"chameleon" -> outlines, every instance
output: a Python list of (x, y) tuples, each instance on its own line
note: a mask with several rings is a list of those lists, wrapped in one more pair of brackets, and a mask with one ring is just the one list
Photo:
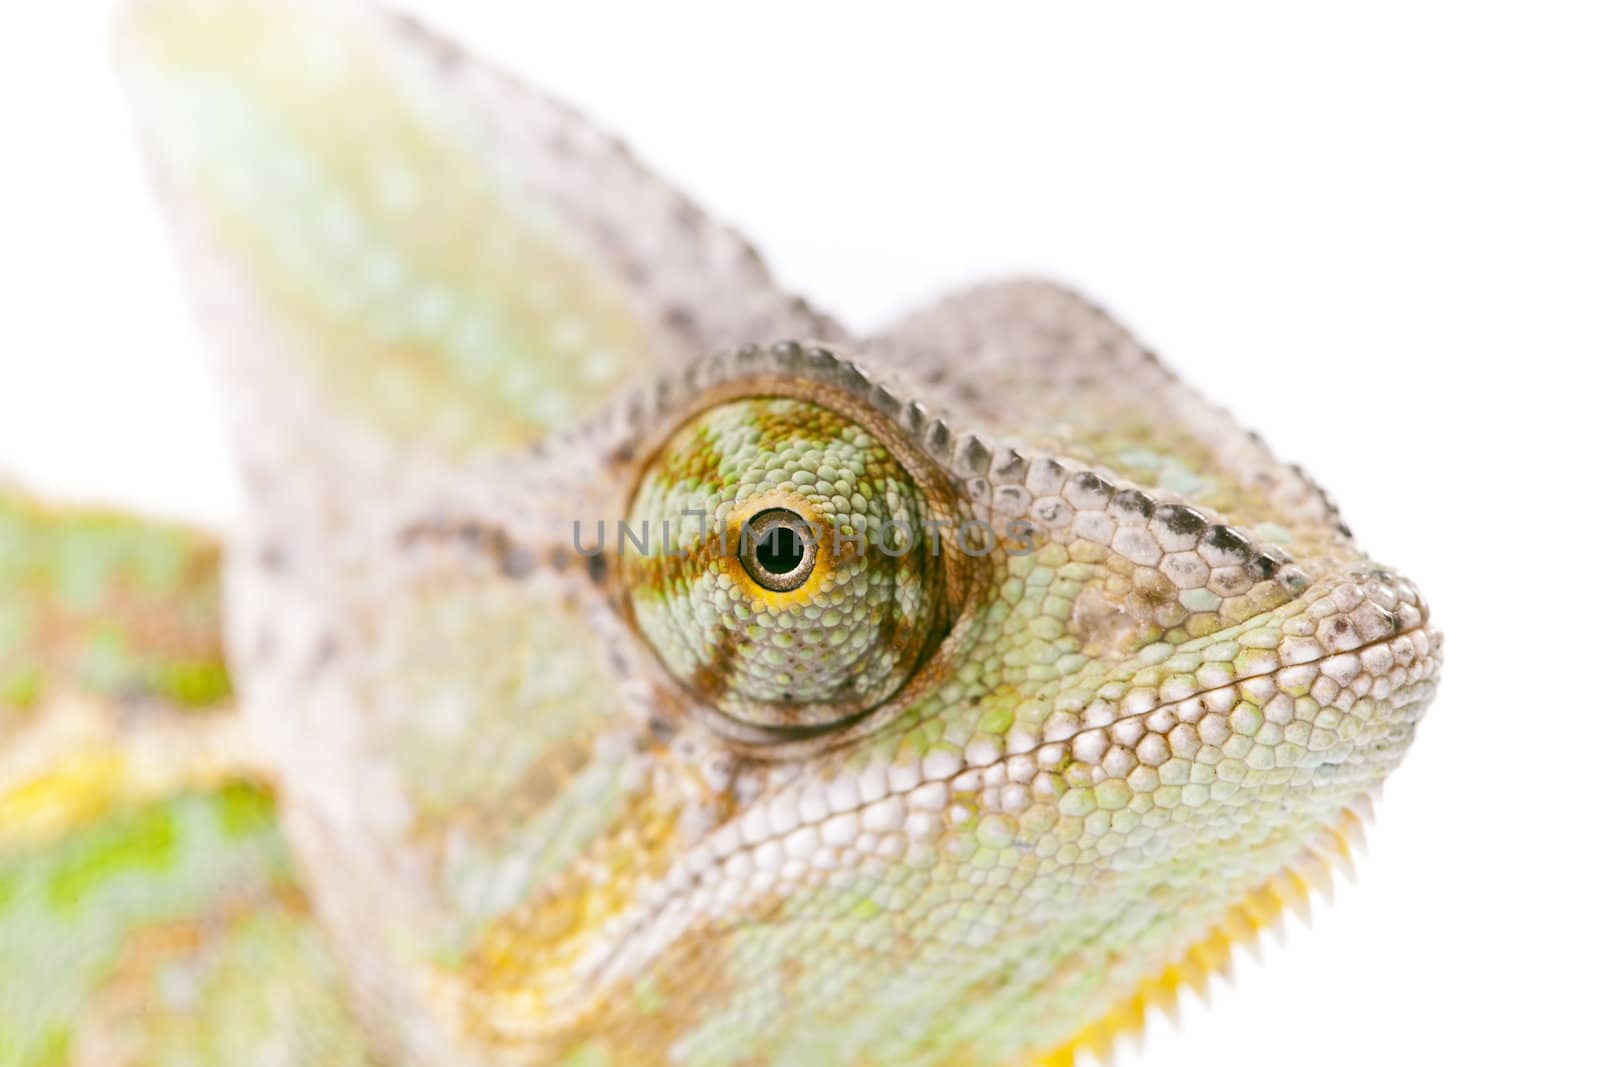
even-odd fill
[(778, 286), (749, 244), (649, 173), (611, 135), (407, 18), (353, 2), (134, 0), (117, 14), (116, 59), (228, 414), (246, 501), (228, 535), (0, 491), (0, 1064), (399, 1064), (756, 1067), (1064, 1064), (1109, 1049), (1346, 866), (1377, 789), (1406, 753), (1438, 681), (1442, 639), (1415, 585), (1363, 553), (1324, 490), (1170, 371), (1086, 297), (1046, 279), (1000, 280), (957, 292), (876, 333), (858, 334)]

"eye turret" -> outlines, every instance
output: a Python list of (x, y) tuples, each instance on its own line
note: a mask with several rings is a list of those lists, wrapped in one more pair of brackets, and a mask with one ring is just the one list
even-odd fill
[(948, 626), (945, 579), (929, 495), (886, 444), (861, 424), (815, 401), (753, 396), (705, 410), (676, 431), (643, 473), (630, 508), (628, 527), (653, 533), (653, 552), (624, 551), (621, 570), (636, 625), (671, 673), (707, 705), (737, 723), (794, 735), (849, 722), (889, 699), (905, 685)]

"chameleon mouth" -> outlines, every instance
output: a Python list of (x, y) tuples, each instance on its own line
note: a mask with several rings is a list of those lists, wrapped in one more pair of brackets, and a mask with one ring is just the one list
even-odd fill
[[(1305, 596), (1304, 623), (1291, 627), (1270, 664), (1217, 685), (1197, 688), (1182, 697), (1083, 722), (1075, 729), (1054, 732), (1049, 725), (1034, 740), (982, 755), (974, 752), (944, 768), (931, 762), (902, 777), (887, 772), (880, 788), (864, 789), (855, 803), (831, 803), (822, 796), (798, 798), (753, 820), (735, 819), (713, 832), (692, 850), (701, 853), (663, 881), (667, 896), (693, 890), (707, 871), (729, 863), (761, 865), (758, 853), (799, 831), (821, 831), (834, 816), (858, 815), (867, 827), (905, 820), (904, 811), (872, 817), (869, 812), (882, 805), (930, 811), (951, 794), (972, 794), (981, 808), (989, 805), (984, 793), (1021, 772), (1059, 774), (1070, 760), (1095, 765), (1114, 744), (1135, 749), (1145, 735), (1186, 725), (1204, 732), (1208, 718), (1226, 717), (1218, 697), (1245, 694), (1262, 707), (1308, 695), (1322, 706), (1343, 710), (1366, 697), (1397, 710), (1424, 707), (1440, 662), (1441, 635), (1430, 624), (1429, 609), (1412, 584), (1382, 569), (1367, 569), (1317, 584)], [(931, 787), (945, 791), (940, 797), (924, 793)]]
[[(978, 796), (1000, 784), (990, 777), (1014, 778), (1026, 770), (1017, 761), (1032, 763), (1031, 773), (1057, 773), (1069, 760), (1094, 765), (1115, 745), (1134, 750), (1145, 736), (1188, 726), (1202, 734), (1222, 723), (1243, 696), (1269, 719), (1307, 695), (1325, 708), (1347, 711), (1360, 699), (1370, 699), (1396, 710), (1425, 708), (1439, 666), (1442, 637), (1431, 625), (1428, 606), (1411, 583), (1381, 568), (1369, 568), (1320, 583), (1307, 592), (1299, 623), (1284, 626), (1286, 636), (1276, 653), (1264, 653), (1260, 668), (1215, 685), (1201, 686), (1177, 699), (1091, 714), (1071, 729), (1045, 727), (1036, 738), (989, 753), (970, 753), (944, 767), (929, 762), (901, 782), (888, 777), (877, 796), (851, 807), (798, 801), (793, 818), (761, 819), (767, 833), (739, 832), (738, 823), (729, 823), (703, 843), (714, 854), (713, 867), (741, 854), (751, 854), (799, 829), (817, 829), (835, 815), (863, 813), (874, 804), (908, 799), (931, 786)], [(936, 798), (928, 796), (919, 805), (928, 808)]]
[[(981, 794), (1004, 784), (993, 779), (1016, 777), (1019, 761), (1033, 761), (1037, 773), (1072, 761), (1097, 766), (1115, 746), (1136, 752), (1144, 738), (1159, 734), (1166, 737), (1182, 726), (1191, 727), (1204, 744), (1222, 744), (1234, 728), (1225, 721), (1235, 704), (1216, 699), (1246, 691), (1265, 708), (1268, 722), (1276, 715), (1287, 720), (1276, 725), (1288, 727), (1295, 721), (1286, 714), (1300, 697), (1311, 697), (1320, 707), (1348, 712), (1359, 699), (1369, 698), (1383, 706), (1397, 727), (1407, 734), (1429, 704), (1441, 659), (1442, 634), (1428, 624), (1426, 608), (1420, 605), (1416, 623), (1372, 641), (1237, 678), (1225, 684), (1194, 691), (1183, 698), (1093, 723), (1067, 733), (1046, 732), (1031, 745), (1019, 746), (983, 762), (968, 762), (941, 778), (928, 778), (899, 795), (907, 795), (931, 783), (943, 783), (951, 794)], [(1382, 743), (1392, 743), (1395, 738), (1387, 735)]]
[(1248, 669), (1236, 674), (1230, 669), (1203, 667), (1195, 673), (1195, 684), (1170, 696), (1147, 688), (1129, 690), (1120, 700), (1092, 702), (1077, 723), (1054, 725), (1047, 721), (1036, 744), (1010, 747), (1010, 756), (1039, 753), (1052, 745), (1074, 745), (1074, 755), (1091, 763), (1096, 755), (1095, 731), (1110, 731), (1103, 744), (1133, 744), (1138, 727), (1168, 728), (1181, 722), (1200, 723), (1206, 715), (1229, 714), (1241, 696), (1260, 708), (1279, 698), (1313, 697), (1320, 705), (1347, 712), (1357, 699), (1387, 700), (1396, 689), (1422, 681), (1437, 670), (1441, 634), (1431, 626), (1430, 608), (1412, 583), (1383, 568), (1367, 567), (1320, 580), (1287, 605), (1293, 613), (1274, 616), (1277, 636), (1270, 640), (1252, 639), (1251, 634), (1275, 632), (1268, 626), (1240, 633), (1239, 643), (1254, 647)]
[(1165, 966), (1140, 978), (1128, 993), (1039, 1062), (1069, 1064), (1077, 1061), (1079, 1052), (1089, 1052), (1099, 1062), (1109, 1062), (1119, 1039), (1139, 1034), (1152, 1009), (1158, 1009), (1175, 1023), (1179, 1017), (1179, 995), (1187, 989), (1204, 996), (1213, 976), (1228, 977), (1236, 951), (1243, 947), (1259, 958), (1258, 940), (1268, 930), (1281, 930), (1285, 914), (1292, 913), (1307, 924), (1311, 919), (1313, 889), (1328, 901), (1333, 895), (1335, 873), (1354, 879), (1354, 852), (1365, 849), (1364, 825), (1371, 820), (1378, 787), (1355, 796), (1281, 868), (1238, 898), (1201, 936), (1178, 952)]
[[(1031, 746), (995, 753), (985, 762), (969, 760), (941, 775), (925, 764), (915, 775), (896, 781), (891, 770), (870, 798), (863, 784), (853, 803), (831, 804), (822, 793), (786, 793), (722, 825), (690, 848), (658, 881), (640, 891), (637, 910), (618, 921), (625, 932), (591, 956), (582, 985), (592, 991), (609, 989), (688, 929), (725, 909), (734, 900), (725, 889), (735, 884), (757, 894), (771, 890), (794, 862), (845, 842), (869, 855), (883, 842), (898, 839), (916, 844), (936, 839), (955, 808), (969, 808), (971, 818), (1007, 810), (1008, 790), (1020, 776), (1062, 777), (1072, 763), (1104, 764), (1114, 745), (1135, 753), (1165, 725), (1168, 739), (1187, 728), (1204, 740), (1209, 716), (1206, 700), (1228, 687), (1218, 687), (1058, 738), (1042, 737)], [(1372, 730), (1371, 747), (1391, 750), (1384, 760), (1397, 759), (1432, 696), (1441, 640), (1418, 597), (1414, 621), (1381, 638), (1236, 680), (1235, 687), (1269, 686), (1293, 708), (1292, 692), (1304, 692), (1325, 707), (1336, 707), (1358, 688), (1385, 706), (1384, 721)], [(1202, 946), (1210, 960), (1230, 944), (1250, 940), (1285, 904), (1299, 910), (1305, 885), (1315, 883), (1331, 857), (1347, 862), (1347, 838), (1359, 837), (1359, 823), (1376, 785), (1351, 782), (1330, 788), (1350, 791), (1317, 848), (1252, 894)], [(1192, 984), (1217, 965), (1188, 962), (1139, 989), (1141, 995), (1170, 991), (1177, 976)], [(1350, 659), (1388, 668), (1380, 672), (1365, 666), (1370, 684), (1337, 681)], [(1077, 1042), (1094, 1047), (1119, 1031), (1090, 1027)], [(1337, 744), (1314, 765), (1340, 762)], [(1232, 928), (1242, 916), (1253, 927), (1248, 938)], [(1349, 773), (1366, 774), (1356, 760)]]

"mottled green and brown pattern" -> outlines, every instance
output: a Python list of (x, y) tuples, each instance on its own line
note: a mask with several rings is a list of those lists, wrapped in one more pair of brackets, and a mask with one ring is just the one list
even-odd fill
[[(883, 703), (904, 686), (954, 608), (944, 602), (943, 564), (924, 530), (933, 512), (912, 476), (870, 432), (835, 410), (805, 401), (763, 397), (720, 404), (684, 426), (647, 467), (614, 545), (634, 621), (677, 678), (709, 705), (737, 720), (782, 731), (830, 729)], [(743, 564), (740, 556), (761, 547), (751, 521), (778, 509), (799, 517), (815, 549), (807, 579), (795, 590), (767, 588)]]
[(362, 1062), (364, 1043), (343, 1003), (326, 940), (312, 920), (275, 821), (271, 793), (231, 702), (219, 631), (219, 548), (211, 538), (178, 527), (137, 521), (99, 509), (51, 509), (15, 491), (0, 493), (0, 663), (11, 682), (0, 697), (0, 1053), (0, 1063), (37, 1067), (73, 1063), (265, 1063), (280, 1055), (302, 1062)]
[[(1175, 377), (1097, 309), (1059, 285), (1020, 281), (969, 289), (875, 336), (855, 336), (778, 289), (750, 250), (579, 118), (401, 19), (345, 2), (144, 0), (129, 5), (118, 36), (122, 68), (228, 400), (249, 501), (226, 562), (225, 647), (241, 710), (234, 771), (140, 795), (159, 835), (112, 803), (9, 844), (10, 883), (35, 887), (0, 904), (0, 936), (30, 938), (0, 966), (0, 1034), (27, 1033), (29, 1063), (242, 1062), (739, 1067), (1058, 1063), (1106, 1041), (1210, 972), (1344, 858), (1370, 796), (1403, 755), (1436, 684), (1440, 640), (1414, 587), (1361, 552), (1320, 489)], [(822, 529), (814, 562), (793, 589), (760, 582), (736, 547), (744, 527), (777, 507)], [(47, 940), (83, 946), (96, 962), (52, 994), (48, 1027), (17, 1011)], [(316, 1025), (272, 1043), (269, 1012), (234, 985), (253, 960)], [(671, 521), (670, 555), (618, 549), (620, 522)], [(867, 537), (889, 519), (939, 531), (900, 557)], [(45, 914), (61, 863), (76, 871), (80, 911)], [(69, 864), (104, 819), (136, 841)], [(229, 837), (236, 790), (271, 787), (251, 808), (261, 816)], [(183, 879), (239, 864), (225, 891)], [(590, 553), (601, 520), (614, 534), (605, 552)]]
[(48, 509), (18, 492), (0, 491), (0, 582), (9, 595), (0, 604), (0, 701), (11, 721), (65, 690), (77, 690), (104, 698), (142, 696), (188, 707), (203, 707), (228, 697), (218, 618), (217, 548), (211, 539), (181, 529), (138, 522), (107, 511)]

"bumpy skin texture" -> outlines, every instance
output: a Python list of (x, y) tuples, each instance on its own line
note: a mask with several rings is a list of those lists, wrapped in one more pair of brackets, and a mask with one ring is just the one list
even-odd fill
[[(229, 563), (226, 631), (233, 681), (275, 781), (282, 827), (372, 1053), (391, 1064), (1006, 1064), (1071, 1059), (1205, 973), (1340, 857), (1369, 796), (1402, 756), (1436, 684), (1439, 639), (1414, 588), (1360, 553), (1321, 491), (1166, 371), (1102, 313), (1060, 286), (1018, 281), (961, 293), (877, 337), (856, 338), (776, 289), (752, 253), (580, 120), (397, 18), (339, 4), (149, 0), (131, 6), (119, 39), (128, 85), (230, 401), (250, 505)], [(772, 507), (814, 519), (831, 536), (798, 589), (762, 587), (720, 540)], [(599, 522), (671, 523), (673, 556), (588, 551)], [(931, 531), (903, 556), (847, 539), (889, 518)], [(333, 1042), (300, 1062), (344, 1062)]]
[[(780, 398), (759, 398), (720, 404), (680, 429), (647, 468), (633, 497), (629, 525), (618, 527), (615, 547), (634, 621), (674, 674), (704, 702), (737, 719), (777, 728), (828, 730), (894, 696), (913, 674), (946, 614), (939, 562), (928, 538), (917, 540), (931, 513), (914, 479), (868, 431), (824, 406)], [(744, 565), (742, 555), (760, 549), (759, 518), (780, 509), (801, 519), (816, 551), (803, 583), (793, 590), (766, 585)]]

